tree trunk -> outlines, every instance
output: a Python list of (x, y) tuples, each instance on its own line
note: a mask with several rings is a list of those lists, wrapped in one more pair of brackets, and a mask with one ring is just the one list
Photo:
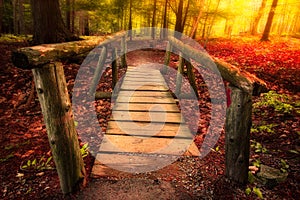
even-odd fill
[(239, 183), (243, 184), (247, 183), (248, 177), (249, 156), (250, 142), (250, 133), (251, 123), (252, 105), (251, 94), (245, 92), (233, 86), (230, 86), (231, 92), (231, 104), (227, 110), (225, 130), (225, 157), (226, 155), (225, 164), (225, 171), (227, 177)]
[(85, 36), (89, 36), (90, 35), (89, 22), (89, 15), (87, 11), (85, 11), (84, 14), (84, 34)]
[(204, 0), (201, 0), (199, 7), (199, 12), (197, 17), (193, 24), (192, 29), (189, 36), (192, 38), (195, 38), (197, 29), (198, 27), (198, 25), (200, 21), (200, 19), (202, 15), (202, 8)]
[(166, 38), (167, 36), (167, 30), (166, 32), (167, 26), (167, 14), (168, 8), (167, 10), (168, 6), (168, 0), (165, 0), (164, 10), (163, 17), (163, 30), (161, 34), (162, 38)]
[(183, 14), (183, 0), (180, 0), (179, 3), (176, 15), (175, 32), (176, 30), (175, 35), (175, 37), (178, 38), (180, 34), (176, 33), (177, 32), (181, 33), (182, 32), (182, 28)]
[(66, 0), (66, 25), (67, 29), (71, 31), (71, 0)]
[(130, 40), (132, 40), (132, 0), (130, 0), (129, 11), (129, 22), (128, 29), (130, 32), (129, 37), (130, 35)]
[(153, 12), (152, 19), (152, 26), (151, 24), (152, 30), (151, 35), (152, 39), (155, 39), (155, 31), (156, 19), (155, 21), (156, 15), (156, 8), (157, 0), (154, 0)]
[(263, 14), (266, 4), (267, 0), (262, 0), (262, 2), (257, 14), (254, 20), (253, 25), (251, 31), (251, 35), (255, 35), (257, 34), (257, 30), (259, 22)]
[(71, 30), (70, 28), (71, 33), (73, 33), (74, 35), (75, 31), (75, 0), (71, 0)]
[(34, 27), (33, 40), (33, 44), (53, 43), (70, 41), (76, 39), (71, 33), (65, 26), (62, 18), (60, 9), (59, 4), (59, 0), (31, 0), (31, 4), (33, 20)]
[(62, 63), (58, 63), (54, 64), (48, 64), (40, 68), (32, 69), (36, 86), (37, 92), (41, 106), (47, 130), (48, 137), (56, 167), (60, 180), (61, 189), (64, 194), (71, 193), (80, 180), (84, 178), (86, 174), (77, 136), (77, 133), (75, 129), (74, 121), (68, 91), (66, 85), (66, 81), (64, 75)]
[(187, 5), (185, 11), (185, 12), (182, 23), (181, 28), (182, 29), (181, 32), (183, 33), (186, 22), (189, 9), (190, 4), (190, 0), (188, 0)]
[(268, 17), (266, 25), (262, 36), (261, 41), (269, 41), (269, 35), (271, 28), (273, 20), (275, 14), (275, 10), (277, 6), (278, 0), (273, 0), (270, 11)]
[(0, 35), (1, 37), (2, 31), (3, 18), (4, 6), (3, 5), (4, 1), (5, 0), (0, 0)]

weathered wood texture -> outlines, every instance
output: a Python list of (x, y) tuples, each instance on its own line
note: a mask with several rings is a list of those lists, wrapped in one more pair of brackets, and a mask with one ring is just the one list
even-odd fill
[[(258, 95), (263, 92), (267, 91), (266, 83), (255, 76), (223, 61), (216, 58), (212, 58), (205, 53), (195, 49), (185, 44), (181, 41), (172, 37), (168, 37), (170, 44), (181, 52), (185, 54), (185, 57), (191, 58), (205, 67), (216, 73), (220, 72), (221, 76), (231, 84), (231, 104), (227, 111), (225, 130), (226, 134), (226, 141), (225, 145), (226, 151), (225, 155), (226, 165), (226, 176), (235, 181), (241, 183), (246, 183), (248, 176), (249, 154), (250, 133), (251, 125), (252, 103), (252, 95)], [(212, 63), (216, 64), (217, 68), (212, 67)]]
[(86, 174), (80, 150), (77, 134), (74, 123), (72, 110), (65, 79), (62, 64), (58, 63), (45, 65), (41, 68), (32, 69), (37, 92), (41, 106), (47, 130), (48, 137), (56, 167), (60, 180), (61, 189), (63, 193), (69, 193), (73, 191), (74, 187), (81, 179), (85, 178), (85, 174)]
[(107, 55), (107, 48), (104, 46), (101, 51), (101, 53), (99, 59), (97, 63), (96, 69), (94, 73), (93, 79), (92, 80), (92, 84), (89, 91), (90, 94), (94, 94), (95, 91), (98, 83), (100, 79), (101, 73), (102, 69), (103, 70), (105, 62)]
[(166, 53), (164, 62), (164, 66), (161, 72), (162, 74), (166, 74), (167, 72), (170, 61), (171, 51), (172, 51), (172, 47), (169, 41), (167, 44), (166, 51)]
[(213, 59), (219, 70), (223, 79), (224, 79), (240, 89), (253, 95), (259, 95), (259, 94), (267, 91), (267, 86), (265, 82), (254, 75), (246, 71), (239, 69), (239, 68), (217, 58), (213, 58)]
[(181, 92), (182, 84), (183, 69), (184, 67), (184, 60), (182, 56), (182, 54), (180, 51), (179, 56), (179, 62), (177, 71), (176, 82), (176, 87), (175, 92), (176, 96), (179, 96)]
[(104, 46), (110, 44), (114, 41), (118, 40), (122, 37), (125, 37), (125, 32), (120, 32), (109, 37), (92, 37), (91, 39), (79, 41), (70, 42), (53, 44), (45, 44), (31, 47), (27, 47), (21, 48), (17, 50), (12, 53), (12, 60), (15, 66), (24, 69), (32, 69), (36, 67), (41, 66), (48, 63), (57, 61), (62, 59), (66, 59), (81, 54), (88, 54), (91, 50), (97, 46)]
[[(182, 155), (185, 151), (189, 155), (199, 155), (199, 151), (193, 142), (193, 136), (187, 126), (171, 94), (168, 92), (166, 84), (159, 71), (154, 69), (144, 68), (133, 68), (129, 67), (124, 79), (113, 107), (112, 116), (108, 124), (107, 130), (97, 156), (98, 161), (104, 160), (107, 166), (128, 171), (135, 171), (142, 167), (153, 165), (153, 159), (156, 158), (156, 162), (164, 162), (166, 156), (177, 156)], [(93, 168), (92, 176), (96, 176), (101, 170), (102, 165), (95, 165)], [(183, 152), (178, 152), (183, 146)], [(148, 77), (155, 77), (154, 79)]]
[(206, 53), (193, 48), (185, 44), (181, 41), (173, 37), (169, 37), (168, 39), (171, 45), (175, 47), (185, 54), (185, 55), (199, 63), (200, 63), (205, 67), (209, 69), (213, 72), (218, 73), (215, 68), (211, 67), (212, 62), (215, 63), (222, 77), (233, 85), (241, 89), (246, 92), (256, 95), (267, 90), (266, 87), (266, 83), (262, 80), (251, 74), (225, 62), (220, 59), (215, 58), (210, 56)]
[(226, 176), (235, 181), (241, 183), (246, 183), (248, 179), (249, 154), (250, 144), (250, 133), (251, 125), (252, 103), (252, 95), (240, 89), (230, 85), (231, 93), (231, 104), (227, 110), (226, 122), (225, 131), (226, 132), (225, 139), (225, 145), (226, 143), (225, 152), (225, 160)]
[(118, 72), (117, 57), (117, 50), (118, 49), (114, 48), (112, 50), (112, 61), (113, 59), (111, 66), (112, 64), (112, 88), (113, 90), (116, 85), (118, 80)]
[(87, 40), (77, 41), (64, 43), (50, 44), (45, 44), (31, 47), (27, 47), (21, 48), (17, 50), (12, 53), (12, 60), (15, 66), (24, 69), (31, 69), (48, 63), (57, 61), (62, 59), (66, 59), (73, 56), (77, 56), (79, 54), (86, 54), (98, 45), (106, 38), (103, 37), (94, 37), (93, 39)]

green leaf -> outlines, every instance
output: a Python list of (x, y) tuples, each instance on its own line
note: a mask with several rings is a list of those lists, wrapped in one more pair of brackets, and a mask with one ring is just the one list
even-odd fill
[(27, 162), (27, 166), (31, 166), (31, 160), (28, 160)]
[(297, 150), (289, 150), (290, 153), (300, 154)]
[(48, 165), (49, 161), (50, 162), (52, 158), (52, 156), (48, 158), (45, 164), (46, 165)]
[(255, 179), (254, 175), (249, 171), (248, 172), (248, 182), (250, 183), (254, 183)]
[(264, 199), (263, 196), (263, 195), (259, 188), (254, 187), (253, 190), (253, 191), (260, 199)]
[(35, 166), (37, 162), (37, 160), (35, 158), (32, 163), (33, 166)]
[(252, 192), (251, 188), (247, 187), (245, 191), (246, 195), (250, 195), (251, 191)]
[(74, 121), (75, 128), (76, 127), (78, 126), (78, 122), (76, 121)]

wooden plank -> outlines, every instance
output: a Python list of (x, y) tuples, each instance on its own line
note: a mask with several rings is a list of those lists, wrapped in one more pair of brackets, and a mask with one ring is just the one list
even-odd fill
[(172, 137), (191, 138), (192, 136), (186, 124), (174, 124), (156, 123), (134, 122), (127, 122), (113, 121), (109, 121), (107, 129), (106, 134), (123, 135), (127, 135), (144, 137)]
[[(157, 105), (158, 104), (153, 104), (135, 103), (127, 103), (118, 102), (118, 103), (114, 105), (113, 109), (117, 111), (119, 110), (119, 111), (123, 110), (130, 111), (147, 111), (151, 109), (152, 107)], [(179, 112), (178, 108), (176, 104), (159, 104), (159, 106), (167, 112)]]
[(145, 91), (145, 90), (148, 91), (168, 91), (169, 89), (168, 87), (164, 85), (152, 84), (145, 84), (141, 86), (136, 84), (132, 84), (124, 83), (123, 85), (122, 83), (121, 90), (130, 90)]
[[(107, 143), (103, 142), (101, 145), (100, 151), (108, 151), (116, 153), (121, 152), (138, 152), (147, 153), (156, 152), (161, 149), (165, 148), (171, 145), (172, 142), (176, 143), (177, 144), (172, 146), (172, 149), (167, 150), (169, 151), (167, 152), (163, 152), (166, 154), (170, 154), (178, 152), (179, 148), (185, 147), (188, 148), (189, 146), (193, 141), (192, 137), (184, 139), (182, 138), (166, 138), (144, 137), (124, 136), (122, 135), (105, 135), (106, 139), (107, 139)], [(109, 148), (112, 144), (115, 148), (113, 149)], [(184, 153), (186, 149), (184, 149), (184, 151), (180, 153), (182, 154)]]
[(135, 92), (129, 91), (120, 91), (118, 94), (118, 96), (122, 96), (127, 97), (127, 96), (136, 97), (154, 97), (152, 96), (161, 97), (166, 97), (173, 98), (171, 94), (169, 93), (171, 92), (157, 91), (133, 91)]
[(128, 76), (127, 78), (127, 75), (124, 79), (124, 81), (129, 82), (150, 82), (163, 83), (164, 81), (165, 80), (161, 77), (151, 76), (143, 76), (145, 77), (139, 76)]
[(117, 103), (119, 102), (123, 102), (140, 103), (156, 103), (167, 104), (174, 103), (175, 105), (175, 100), (173, 98), (160, 96), (146, 97), (138, 97), (140, 96), (135, 97), (125, 96), (121, 96), (119, 95), (116, 101)]
[(172, 123), (184, 123), (184, 119), (181, 115), (180, 113), (171, 113), (151, 112), (146, 112), (148, 113), (142, 112), (132, 112), (128, 113), (123, 111), (113, 111), (111, 120), (120, 121), (126, 121), (145, 122), (153, 122)]

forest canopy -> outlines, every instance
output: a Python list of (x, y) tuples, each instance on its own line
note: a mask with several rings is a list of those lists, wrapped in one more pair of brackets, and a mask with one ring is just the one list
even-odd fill
[[(274, 16), (270, 30), (270, 35), (283, 36), (291, 36), (300, 37), (300, 0), (278, 0), (275, 10), (270, 8), (274, 0), (252, 0), (248, 1), (230, 0), (142, 0), (98, 0), (94, 1), (90, 0), (60, 0), (60, 6), (64, 22), (71, 32), (77, 35), (97, 35), (116, 32), (121, 30), (136, 29), (143, 27), (154, 27), (167, 28), (181, 32), (187, 35), (205, 38), (210, 37), (229, 37), (233, 35), (256, 35), (264, 32), (269, 14), (271, 10), (275, 11)], [(30, 0), (0, 0), (0, 23), (2, 33), (25, 34), (32, 34), (33, 30)]]

